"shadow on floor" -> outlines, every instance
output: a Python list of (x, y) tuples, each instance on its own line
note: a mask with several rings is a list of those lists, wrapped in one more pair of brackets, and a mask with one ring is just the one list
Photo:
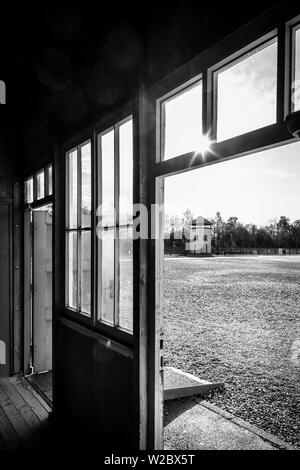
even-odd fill
[(182, 414), (194, 407), (197, 403), (193, 400), (194, 399), (190, 397), (188, 398), (184, 398), (176, 400), (170, 400), (164, 401), (164, 426), (168, 425), (178, 417)]

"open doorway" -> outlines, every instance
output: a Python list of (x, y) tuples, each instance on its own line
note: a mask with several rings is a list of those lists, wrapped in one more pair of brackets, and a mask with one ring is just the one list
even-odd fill
[(52, 203), (26, 211), (24, 228), (25, 256), (24, 264), (25, 270), (24, 282), (25, 298), (24, 352), (25, 364), (25, 375), (31, 383), (43, 396), (48, 403), (52, 404), (52, 251), (53, 223)]
[[(299, 281), (300, 269), (300, 181), (299, 142), (219, 163), (165, 178), (162, 187), (164, 191), (164, 253), (162, 253), (164, 268), (163, 302), (164, 336), (164, 386), (165, 390), (164, 439), (167, 449), (205, 449), (244, 448), (259, 448), (260, 443), (241, 438), (233, 424), (232, 417), (240, 419), (289, 444), (300, 445), (300, 436), (297, 414), (300, 404), (299, 374), (300, 370), (299, 353), (300, 323), (299, 311), (300, 297)], [(231, 414), (229, 419), (223, 424), (220, 416), (223, 412)], [(226, 444), (226, 432), (235, 439)], [(170, 389), (166, 395), (166, 380)], [(206, 387), (201, 388), (201, 380)], [(205, 399), (205, 408), (201, 403)]]

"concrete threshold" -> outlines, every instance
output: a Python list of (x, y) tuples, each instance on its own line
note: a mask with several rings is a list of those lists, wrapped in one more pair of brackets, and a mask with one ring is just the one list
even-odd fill
[(199, 378), (191, 374), (182, 371), (182, 370), (172, 367), (164, 367), (164, 400), (168, 400), (186, 397), (196, 395), (202, 395), (216, 389), (224, 388), (225, 386), (224, 382), (215, 382), (213, 383)]
[(166, 401), (164, 405), (164, 446), (165, 450), (300, 450), (295, 447), (286, 443), (274, 436), (204, 400), (200, 398), (189, 397), (170, 401)]

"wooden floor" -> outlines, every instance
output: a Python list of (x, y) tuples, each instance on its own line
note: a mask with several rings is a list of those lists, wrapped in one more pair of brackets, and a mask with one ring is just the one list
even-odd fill
[(0, 379), (0, 449), (17, 449), (28, 448), (35, 449), (46, 448), (49, 446), (50, 424), (49, 415), (51, 408), (28, 382), (25, 378), (19, 376), (4, 379)]
[(51, 405), (53, 400), (52, 389), (52, 371), (48, 371), (48, 372), (33, 374), (29, 376), (26, 377), (27, 379), (34, 388), (37, 389), (48, 404)]

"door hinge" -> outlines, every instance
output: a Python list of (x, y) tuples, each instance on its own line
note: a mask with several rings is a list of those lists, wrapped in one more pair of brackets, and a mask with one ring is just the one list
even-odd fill
[(160, 338), (160, 370), (163, 370), (164, 365), (163, 348), (163, 338)]

